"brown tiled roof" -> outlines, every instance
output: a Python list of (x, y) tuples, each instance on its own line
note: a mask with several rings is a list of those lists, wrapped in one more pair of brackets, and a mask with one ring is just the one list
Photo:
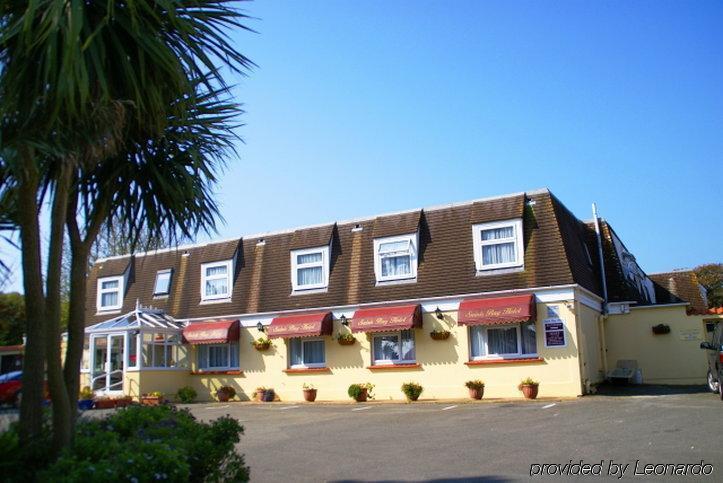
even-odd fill
[[(142, 304), (163, 308), (176, 318), (194, 318), (346, 305), (571, 284), (577, 283), (594, 292), (599, 293), (594, 266), (590, 266), (583, 244), (589, 244), (589, 229), (545, 189), (524, 195), (514, 195), (478, 202), (384, 216), (365, 220), (268, 235), (260, 245), (258, 237), (163, 252), (136, 257), (136, 280), (127, 290), (123, 311), (132, 309), (137, 298)], [(475, 269), (471, 231), (472, 219), (476, 222), (515, 218), (523, 215), (525, 255), (524, 270), (478, 276)], [(413, 232), (418, 226), (420, 235), (420, 250), (416, 282), (376, 285), (373, 264), (373, 238)], [(292, 294), (289, 251), (304, 244), (327, 240), (332, 239), (331, 259), (328, 290), (301, 295)], [(200, 305), (200, 263), (231, 258), (237, 256), (232, 302)], [(95, 294), (97, 277), (109, 275), (106, 261), (93, 267), (89, 279), (88, 302), (89, 325), (104, 320), (108, 316), (95, 316)], [(170, 293), (166, 299), (154, 299), (152, 295), (156, 271), (168, 268), (175, 270)], [(333, 237), (328, 229), (336, 226)]]
[(336, 225), (331, 223), (330, 225), (322, 227), (310, 229), (301, 229), (294, 231), (290, 245), (290, 249), (315, 248), (329, 245)]
[(651, 279), (656, 285), (656, 298), (658, 298), (658, 303), (674, 303), (683, 301), (690, 303), (690, 308), (693, 312), (701, 314), (707, 313), (707, 304), (701, 292), (701, 288), (694, 270), (682, 270), (677, 271), (653, 274), (649, 275)]

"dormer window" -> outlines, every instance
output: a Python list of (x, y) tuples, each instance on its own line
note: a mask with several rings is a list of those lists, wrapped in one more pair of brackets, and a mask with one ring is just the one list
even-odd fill
[(518, 219), (479, 224), (472, 226), (475, 264), (478, 271), (482, 271), (494, 269), (522, 267), (524, 263), (522, 221)]
[(122, 308), (123, 299), (124, 277), (122, 276), (116, 276), (112, 277), (107, 277), (98, 279), (97, 286), (97, 311), (105, 311), (118, 310)]
[(232, 260), (227, 261), (208, 263), (201, 265), (201, 295), (202, 301), (230, 299), (232, 292), (231, 276), (232, 274)]
[(294, 291), (300, 291), (314, 289), (322, 289), (328, 287), (329, 269), (329, 258), (330, 250), (328, 246), (310, 249), (296, 250), (291, 251), (291, 276), (292, 286)]
[(399, 280), (414, 279), (417, 275), (417, 259), (418, 237), (416, 233), (414, 234), (374, 239), (375, 271), (377, 282), (382, 282)]
[(172, 270), (168, 269), (158, 271), (156, 277), (154, 287), (154, 296), (166, 296), (170, 293), (170, 289), (172, 274)]

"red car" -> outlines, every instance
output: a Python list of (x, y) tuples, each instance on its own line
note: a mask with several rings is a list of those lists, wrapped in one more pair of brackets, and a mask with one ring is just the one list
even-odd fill
[(21, 383), (22, 371), (15, 371), (0, 375), (0, 404), (10, 404), (18, 407), (20, 403), (22, 381)]

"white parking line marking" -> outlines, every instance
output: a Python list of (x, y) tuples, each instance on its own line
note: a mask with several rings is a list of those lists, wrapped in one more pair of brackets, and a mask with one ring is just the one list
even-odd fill
[(546, 409), (556, 406), (556, 403), (552, 403), (547, 405), (546, 405), (542, 407), (542, 409)]
[(359, 411), (366, 410), (371, 408), (371, 406), (364, 406), (366, 407), (361, 407), (353, 408), (352, 411)]
[(298, 408), (300, 406), (285, 406), (287, 407), (283, 407), (279, 408), (279, 410), (283, 410), (292, 409)]
[(453, 405), (449, 406), (442, 408), (443, 412), (444, 411), (456, 408), (459, 406), (456, 405)]
[(203, 409), (219, 409), (228, 408), (229, 406), (230, 405), (226, 405), (222, 406), (212, 406), (206, 407)]

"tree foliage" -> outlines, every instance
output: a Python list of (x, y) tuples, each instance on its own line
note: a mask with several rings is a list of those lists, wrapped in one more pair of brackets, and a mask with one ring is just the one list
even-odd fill
[(25, 313), (25, 304), (23, 296), (18, 293), (2, 293), (0, 296), (0, 345), (14, 345), (21, 344), (24, 331)]
[(694, 270), (700, 284), (706, 289), (709, 307), (718, 307), (723, 306), (723, 264), (719, 263), (710, 263), (698, 266)]

